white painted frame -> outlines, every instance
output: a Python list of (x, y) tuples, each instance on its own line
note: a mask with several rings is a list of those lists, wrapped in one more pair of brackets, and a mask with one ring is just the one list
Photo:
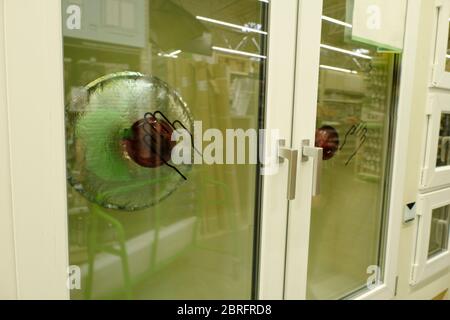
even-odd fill
[[(293, 147), (301, 151), (303, 139), (308, 139), (315, 142), (315, 125), (316, 121), (319, 73), (320, 49), (322, 15), (323, 1), (300, 0), (297, 46), (297, 59), (294, 114), (293, 141)], [(306, 294), (308, 263), (312, 189), (312, 161), (302, 162), (300, 158), (297, 179), (297, 198), (290, 203), (287, 239), (285, 286), (285, 299), (294, 300), (306, 300)]]
[(66, 284), (68, 260), (67, 242), (66, 183), (64, 127), (63, 67), (60, 0), (49, 0), (45, 2), (30, 0), (2, 0), (3, 12), (5, 55), (5, 74), (8, 118), (11, 185), (11, 207), (8, 211), (13, 217), (15, 252), (16, 299), (68, 299), (69, 293)]
[[(268, 65), (266, 121), (266, 129), (280, 130), (280, 137), (286, 140), (286, 146), (291, 146), (292, 119), (293, 115), (296, 54), (296, 48), (298, 0), (270, 1), (268, 60)], [(281, 167), (277, 175), (263, 177), (262, 208), (261, 216), (259, 274), (259, 283), (258, 298), (264, 300), (280, 300), (284, 298), (284, 287), (287, 221), (288, 202), (287, 197), (288, 170), (285, 162)], [(297, 189), (297, 195), (301, 192)]]
[[(402, 61), (396, 128), (391, 182), (390, 199), (389, 208), (386, 252), (383, 283), (374, 289), (366, 292), (355, 298), (359, 300), (368, 299), (392, 299), (396, 294), (398, 257), (401, 227), (404, 208), (404, 183), (406, 175), (408, 143), (410, 124), (411, 108), (414, 90), (414, 82), (410, 80), (415, 76), (416, 55), (418, 44), (419, 24), (421, 0), (408, 0)], [(301, 0), (299, 19), (299, 34), (298, 41), (295, 111), (294, 117), (297, 121), (305, 116), (309, 123), (305, 121), (300, 125), (294, 125), (294, 146), (300, 149), (300, 144), (303, 139), (314, 141), (318, 85), (320, 32), (321, 9), (323, 1), (315, 1)], [(286, 272), (286, 278), (285, 282), (287, 299), (304, 299), (306, 295), (307, 270), (311, 207), (311, 190), (312, 166), (310, 162), (300, 164), (298, 182), (297, 186), (299, 198), (291, 203), (289, 215)]]
[[(418, 215), (419, 219), (417, 225), (417, 237), (415, 243), (415, 254), (411, 274), (411, 284), (416, 285), (422, 282), (432, 276), (450, 267), (450, 247), (444, 252), (428, 260), (428, 254), (431, 229), (432, 215), (433, 210), (450, 205), (450, 189), (443, 189), (445, 190), (436, 191), (431, 193), (419, 195), (418, 206)], [(450, 233), (447, 240), (448, 246), (450, 243)]]
[[(70, 295), (66, 285), (68, 261), (68, 253), (64, 106), (61, 0), (46, 0), (44, 5), (41, 1), (29, 0), (0, 0), (5, 9), (6, 77), (9, 119), (11, 171), (12, 212), (14, 219), (15, 249), (16, 255), (17, 299), (69, 299)], [(290, 144), (294, 89), (295, 54), (298, 0), (271, 1), (270, 8), (270, 32), (268, 58), (266, 129), (280, 129), (280, 137)], [(278, 175), (264, 177), (262, 205), (262, 224), (260, 240), (258, 299), (283, 299), (287, 212), (288, 202), (286, 196), (288, 163), (281, 165)]]
[(437, 167), (436, 162), (437, 162), (440, 127), (442, 114), (450, 114), (450, 92), (436, 92), (429, 95), (427, 110), (428, 131), (426, 137), (426, 146), (424, 162), (422, 171), (421, 186), (421, 191), (434, 189), (438, 187), (444, 187), (450, 185), (450, 166)]
[[(6, 76), (4, 26), (3, 19), (0, 19), (0, 250), (2, 263), (0, 263), (0, 300), (17, 298), (16, 274), (15, 257), (15, 251), (13, 227), (14, 226), (12, 212), (10, 160), (10, 155), (7, 101), (7, 93)], [(0, 17), (4, 17), (4, 5), (3, 0), (0, 0)]]
[(450, 0), (435, 0), (436, 6), (436, 11), (437, 19), (436, 24), (437, 32), (434, 56), (434, 60), (431, 86), (439, 88), (450, 89), (450, 72), (446, 72), (447, 49), (448, 45), (449, 29), (450, 7)]

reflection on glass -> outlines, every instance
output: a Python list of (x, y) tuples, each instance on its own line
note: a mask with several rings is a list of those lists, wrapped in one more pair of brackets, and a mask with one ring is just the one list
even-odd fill
[(446, 59), (446, 72), (450, 72), (450, 24), (449, 27), (449, 38), (447, 46)]
[[(66, 100), (67, 164), (69, 177), (68, 194), (70, 264), (81, 268), (81, 290), (71, 290), (72, 299), (109, 298), (158, 299), (250, 299), (253, 291), (255, 199), (259, 196), (257, 165), (195, 165), (190, 168), (178, 168), (187, 177), (186, 181), (143, 150), (133, 139), (147, 133), (138, 125), (146, 112), (163, 111), (171, 121), (179, 120), (191, 130), (193, 121), (202, 121), (203, 129), (258, 129), (263, 110), (265, 57), (267, 3), (253, 0), (212, 2), (208, 0), (85, 0), (75, 1), (63, 0), (64, 52), (64, 72)], [(168, 124), (160, 119), (148, 130), (165, 131)]]
[(428, 253), (428, 258), (430, 259), (448, 250), (448, 245), (450, 233), (449, 234), (450, 220), (450, 206), (439, 208), (433, 210), (432, 215), (430, 237)]
[(439, 141), (437, 153), (437, 158), (436, 167), (450, 166), (450, 114), (445, 113), (441, 115), (441, 120), (439, 136)]
[[(346, 297), (366, 287), (367, 280), (373, 273), (368, 274), (368, 269), (377, 270), (380, 278), (384, 270), (376, 268), (381, 265), (384, 257), (383, 249), (386, 194), (389, 175), (391, 128), (392, 103), (394, 98), (395, 66), (396, 54), (381, 50), (376, 46), (352, 40), (352, 12), (351, 1), (339, 0), (325, 0), (323, 13), (320, 66), (320, 80), (319, 87), (316, 146), (326, 146), (329, 154), (324, 160), (321, 195), (314, 198), (311, 226), (307, 297), (311, 299), (338, 299)], [(321, 141), (328, 137), (327, 141)]]

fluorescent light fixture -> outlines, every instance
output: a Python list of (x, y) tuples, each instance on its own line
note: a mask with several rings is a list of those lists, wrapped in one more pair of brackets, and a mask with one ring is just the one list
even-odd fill
[(260, 34), (266, 35), (269, 33), (253, 28), (251, 28), (244, 26), (234, 24), (218, 20), (200, 16), (196, 16), (197, 19), (203, 21), (219, 25), (236, 29), (240, 30), (243, 32), (252, 32)]
[(175, 56), (181, 53), (183, 51), (181, 50), (177, 50), (168, 54), (171, 56)]
[(258, 0), (261, 2), (265, 3), (269, 3), (269, 0)]
[(362, 49), (357, 49), (356, 52), (360, 54), (369, 54), (370, 52), (369, 50), (361, 48)]
[(349, 55), (370, 60), (372, 60), (372, 57), (356, 52), (339, 48), (323, 44), (321, 44), (320, 47), (325, 49), (333, 51), (338, 52)]
[(446, 55), (446, 58), (449, 59), (450, 59), (450, 55)]
[(322, 16), (322, 20), (328, 21), (328, 22), (343, 26), (348, 28), (352, 28), (354, 27), (350, 24), (333, 18), (326, 16)]
[(255, 54), (247, 52), (236, 50), (225, 48), (213, 46), (212, 49), (216, 51), (233, 54), (239, 55), (256, 58), (262, 59), (266, 59), (268, 57), (261, 55)]
[(330, 70), (341, 72), (352, 74), (357, 74), (358, 72), (352, 70), (341, 68), (325, 65), (320, 65), (320, 68)]
[(177, 50), (167, 54), (163, 53), (158, 53), (158, 56), (172, 58), (178, 58), (178, 54), (179, 54), (183, 51), (181, 50)]

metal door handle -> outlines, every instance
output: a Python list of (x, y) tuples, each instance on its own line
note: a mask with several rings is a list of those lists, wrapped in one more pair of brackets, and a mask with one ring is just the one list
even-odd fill
[(288, 177), (287, 198), (289, 200), (294, 200), (296, 195), (296, 180), (297, 176), (298, 154), (298, 150), (296, 150), (285, 147), (286, 141), (284, 140), (279, 140), (278, 155), (280, 163), (284, 163), (286, 159), (289, 163)]
[(304, 140), (302, 144), (303, 145), (302, 150), (302, 162), (307, 162), (311, 157), (314, 161), (313, 166), (313, 188), (312, 195), (317, 197), (320, 193), (321, 185), (322, 161), (323, 163), (323, 148), (311, 147), (309, 140)]

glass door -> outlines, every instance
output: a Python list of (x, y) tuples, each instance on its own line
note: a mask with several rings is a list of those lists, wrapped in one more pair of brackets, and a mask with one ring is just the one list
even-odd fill
[[(303, 155), (299, 183), (302, 190), (300, 198), (291, 204), (289, 219), (286, 294), (288, 298), (325, 299), (341, 299), (356, 296), (381, 284), (384, 274), (391, 167), (393, 148), (399, 66), (403, 43), (403, 29), (406, 13), (406, 2), (388, 10), (388, 1), (377, 1), (375, 6), (369, 1), (324, 0), (321, 7), (315, 6), (315, 20), (313, 27), (321, 21), (321, 33), (313, 33), (311, 43), (316, 46), (320, 60), (310, 54), (300, 55), (312, 66), (310, 70), (318, 77), (317, 95), (296, 102), (298, 114), (294, 120), (294, 138)], [(399, 40), (383, 36), (386, 30), (400, 36)], [(393, 10), (398, 18), (388, 11)]]
[[(261, 129), (280, 128), (277, 123), (288, 123), (292, 111), (294, 51), (297, 1), (285, 1), (272, 4), (261, 0), (182, 0), (62, 0), (67, 178), (67, 194), (71, 299), (250, 299), (258, 296), (260, 263), (267, 257), (260, 249), (264, 208), (261, 197), (263, 191), (287, 207), (283, 179), (264, 177), (260, 169), (260, 159), (256, 160), (251, 152), (265, 147)], [(286, 30), (292, 30), (281, 41), (270, 36), (284, 34)], [(268, 120), (276, 109), (279, 114), (276, 121)], [(173, 138), (181, 131), (185, 133), (179, 141)], [(174, 160), (174, 154), (181, 154), (182, 161)], [(244, 141), (244, 151), (238, 150), (240, 141)], [(276, 72), (272, 65), (284, 65)], [(263, 182), (275, 179), (263, 189)], [(181, 143), (185, 148), (175, 152)], [(286, 126), (280, 133), (291, 131)], [(286, 175), (284, 165), (280, 174)]]

